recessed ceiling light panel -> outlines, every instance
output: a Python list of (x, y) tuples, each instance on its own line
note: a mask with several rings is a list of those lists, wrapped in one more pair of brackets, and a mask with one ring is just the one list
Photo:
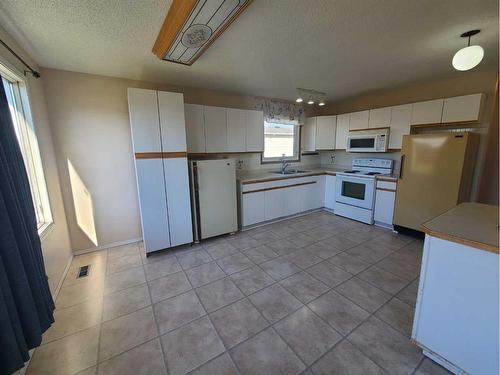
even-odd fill
[(152, 51), (161, 59), (187, 65), (191, 65), (225, 30), (249, 4), (252, 0), (173, 0)]

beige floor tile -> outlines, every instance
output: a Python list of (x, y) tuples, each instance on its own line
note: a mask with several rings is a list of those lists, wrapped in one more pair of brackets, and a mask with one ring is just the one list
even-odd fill
[(302, 362), (272, 328), (269, 328), (232, 349), (230, 352), (235, 363), (240, 370), (242, 375), (251, 374), (280, 374), (293, 375), (301, 373), (306, 368)]
[(243, 250), (243, 253), (251, 260), (255, 263), (259, 264), (280, 256), (276, 252), (269, 247), (265, 245), (261, 245), (256, 247), (248, 249)]
[(205, 311), (198, 298), (195, 292), (192, 290), (190, 291), (175, 297), (165, 300), (154, 305), (153, 307), (160, 334), (166, 333), (201, 317), (206, 315)]
[(249, 295), (258, 291), (274, 283), (275, 281), (261, 269), (256, 266), (237, 273), (230, 276), (232, 280), (237, 286), (245, 295)]
[(344, 340), (312, 366), (313, 374), (322, 375), (340, 374), (351, 375), (382, 375), (387, 374), (380, 367), (362, 353), (353, 345), (349, 341)]
[(39, 347), (35, 351), (29, 365), (27, 372), (28, 375), (63, 375), (74, 374), (97, 364), (97, 355), (99, 335), (99, 326), (95, 326), (88, 329), (73, 334)]
[(106, 321), (114, 319), (120, 316), (128, 314), (148, 306), (151, 305), (151, 301), (147, 284), (145, 283), (140, 285), (122, 290), (121, 291), (106, 295), (103, 302), (103, 313), (102, 320)]
[(101, 320), (102, 303), (100, 299), (97, 301), (88, 301), (66, 308), (56, 309), (54, 313), (54, 318), (55, 322), (52, 325), (43, 335), (43, 344), (91, 327), (95, 325), (100, 324)]
[(124, 245), (111, 248), (108, 249), (108, 260), (112, 259), (116, 257), (121, 257), (131, 255), (140, 254), (139, 247), (139, 243), (133, 243), (125, 245)]
[(207, 312), (211, 312), (234, 302), (244, 297), (244, 296), (229, 277), (203, 286), (197, 289), (196, 292)]
[(100, 341), (99, 356), (100, 361), (102, 361), (124, 352), (157, 336), (158, 334), (151, 306), (146, 308), (124, 316), (103, 323)]
[(373, 266), (358, 274), (357, 277), (372, 284), (388, 293), (393, 294), (398, 292), (408, 284), (408, 282), (386, 271), (375, 266)]
[(316, 279), (305, 272), (300, 272), (289, 277), (281, 281), (280, 284), (298, 299), (303, 303), (307, 303), (318, 297), (330, 289), (327, 285)]
[(274, 323), (303, 306), (303, 304), (291, 294), (278, 284), (275, 284), (249, 296), (250, 300), (270, 323)]
[(230, 348), (234, 346), (260, 331), (269, 325), (256, 308), (250, 303), (248, 299), (244, 299), (223, 308), (215, 312), (210, 315), (212, 321), (227, 348)]
[(97, 371), (97, 366), (93, 366), (81, 371), (74, 375), (96, 375)]
[(224, 352), (224, 347), (210, 321), (207, 317), (203, 317), (161, 337), (164, 353), (166, 357), (170, 375), (182, 375), (193, 370)]
[(330, 287), (334, 287), (345, 281), (352, 277), (352, 274), (347, 272), (327, 261), (323, 261), (323, 262), (315, 265), (307, 269), (306, 272), (313, 276), (315, 278), (321, 281)]
[(301, 269), (293, 263), (284, 257), (280, 257), (260, 264), (260, 267), (270, 276), (277, 281), (284, 279), (289, 276), (293, 274), (297, 273), (301, 271)]
[(103, 293), (103, 289), (102, 285), (98, 282), (90, 282), (88, 283), (81, 283), (63, 287), (60, 290), (56, 300), (56, 308), (63, 308), (73, 306), (82, 303), (86, 301), (93, 301), (97, 303), (102, 300)]
[(293, 350), (307, 365), (311, 364), (341, 340), (342, 336), (311, 311), (310, 309), (304, 306), (294, 313), (277, 323), (274, 327), (280, 335), (290, 346)]
[(107, 294), (113, 293), (130, 287), (135, 286), (142, 284), (146, 282), (144, 270), (141, 264), (141, 266), (128, 269), (128, 270), (123, 271), (112, 274), (106, 277), (104, 284), (104, 293)]
[(99, 250), (101, 251), (97, 251), (80, 255), (75, 256), (72, 261), (71, 266), (72, 267), (79, 267), (84, 265), (101, 263), (103, 262), (105, 263), (108, 255), (107, 250)]
[(425, 358), (415, 373), (415, 375), (442, 375), (453, 374), (447, 370), (443, 367), (438, 364), (427, 358)]
[(106, 261), (101, 261), (103, 262), (92, 263), (89, 268), (88, 275), (84, 277), (77, 278), (81, 266), (76, 266), (72, 265), (69, 269), (67, 274), (63, 283), (63, 287), (80, 284), (88, 283), (94, 285), (98, 285), (102, 288), (106, 272)]
[(374, 312), (381, 306), (391, 298), (391, 295), (377, 288), (366, 282), (356, 278), (354, 278), (346, 282), (335, 288), (335, 290), (360, 306), (364, 309), (370, 312)]
[(140, 254), (136, 252), (136, 254), (117, 256), (108, 259), (107, 264), (107, 269), (106, 274), (109, 275), (135, 267), (142, 266), (142, 260)]
[(211, 256), (207, 252), (201, 248), (187, 252), (177, 255), (177, 259), (184, 270), (187, 270), (191, 268), (196, 267), (209, 262), (213, 260)]
[(218, 357), (203, 365), (194, 371), (189, 374), (191, 375), (239, 375), (238, 371), (235, 366), (230, 357), (226, 352)]
[(418, 365), (422, 358), (421, 350), (406, 337), (377, 318), (371, 317), (348, 336), (348, 340), (358, 347), (364, 353), (380, 366), (384, 368), (387, 372), (396, 374), (411, 373)]
[(412, 336), (411, 335), (413, 323), (413, 318), (414, 312), (412, 307), (405, 303), (395, 298), (390, 301), (377, 311), (375, 315), (382, 320), (390, 325), (394, 328), (408, 337)]
[(222, 270), (228, 275), (241, 271), (251, 267), (255, 264), (247, 257), (241, 253), (236, 253), (234, 254), (223, 258), (217, 259), (217, 263)]
[(362, 271), (370, 266), (370, 264), (360, 259), (345, 252), (336, 255), (328, 259), (328, 261), (341, 268), (352, 274), (356, 274)]
[(187, 276), (193, 287), (199, 287), (203, 285), (207, 284), (225, 277), (226, 275), (215, 261), (213, 261), (208, 263), (189, 269), (185, 272)]
[(175, 257), (172, 256), (159, 259), (155, 262), (148, 262), (144, 264), (144, 268), (147, 280), (149, 281), (181, 271), (182, 269), (179, 263)]
[(98, 369), (98, 375), (158, 375), (167, 374), (159, 339), (154, 339), (139, 346), (99, 364)]
[(153, 303), (156, 303), (160, 301), (183, 293), (191, 289), (192, 289), (190, 284), (184, 272), (179, 272), (157, 279), (153, 280), (149, 283), (149, 287), (152, 300)]

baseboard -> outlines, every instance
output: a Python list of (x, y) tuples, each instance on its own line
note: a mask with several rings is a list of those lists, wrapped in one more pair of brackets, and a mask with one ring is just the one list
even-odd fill
[(70, 259), (65, 268), (61, 278), (54, 292), (53, 299), (56, 300), (59, 293), (61, 289), (63, 283), (71, 265), (74, 255), (72, 254)]
[(80, 255), (92, 252), (108, 249), (114, 247), (125, 245), (137, 242), (142, 241), (142, 237), (137, 237), (139, 238), (136, 238), (120, 241), (115, 242), (102, 245), (95, 247), (90, 248), (81, 250), (78, 250), (74, 252), (73, 253), (74, 256)]

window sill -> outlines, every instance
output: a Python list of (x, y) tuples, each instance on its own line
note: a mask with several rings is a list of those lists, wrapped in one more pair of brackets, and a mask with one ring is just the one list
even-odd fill
[(51, 222), (47, 222), (42, 224), (38, 229), (38, 234), (40, 238), (40, 240), (43, 240), (52, 230), (54, 226), (54, 222), (52, 220)]

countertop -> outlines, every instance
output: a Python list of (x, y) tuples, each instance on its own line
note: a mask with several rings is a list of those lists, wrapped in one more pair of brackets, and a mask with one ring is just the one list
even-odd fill
[(422, 229), (426, 234), (453, 242), (459, 243), (479, 249), (499, 254), (499, 207), (484, 204), (468, 202), (460, 204), (452, 209), (433, 219), (423, 224)]
[[(317, 166), (313, 167), (299, 167), (300, 170), (307, 170), (307, 173), (302, 173), (287, 175), (283, 175), (274, 173), (270, 170), (261, 170), (239, 171), (237, 178), (238, 181), (243, 184), (247, 184), (286, 179), (328, 174), (329, 175), (334, 175), (338, 172), (342, 172), (351, 168), (348, 166)], [(377, 179), (389, 181), (397, 182), (397, 175), (391, 175), (377, 176)], [(278, 164), (274, 170), (278, 170), (280, 167)], [(290, 168), (295, 170), (295, 167)]]

